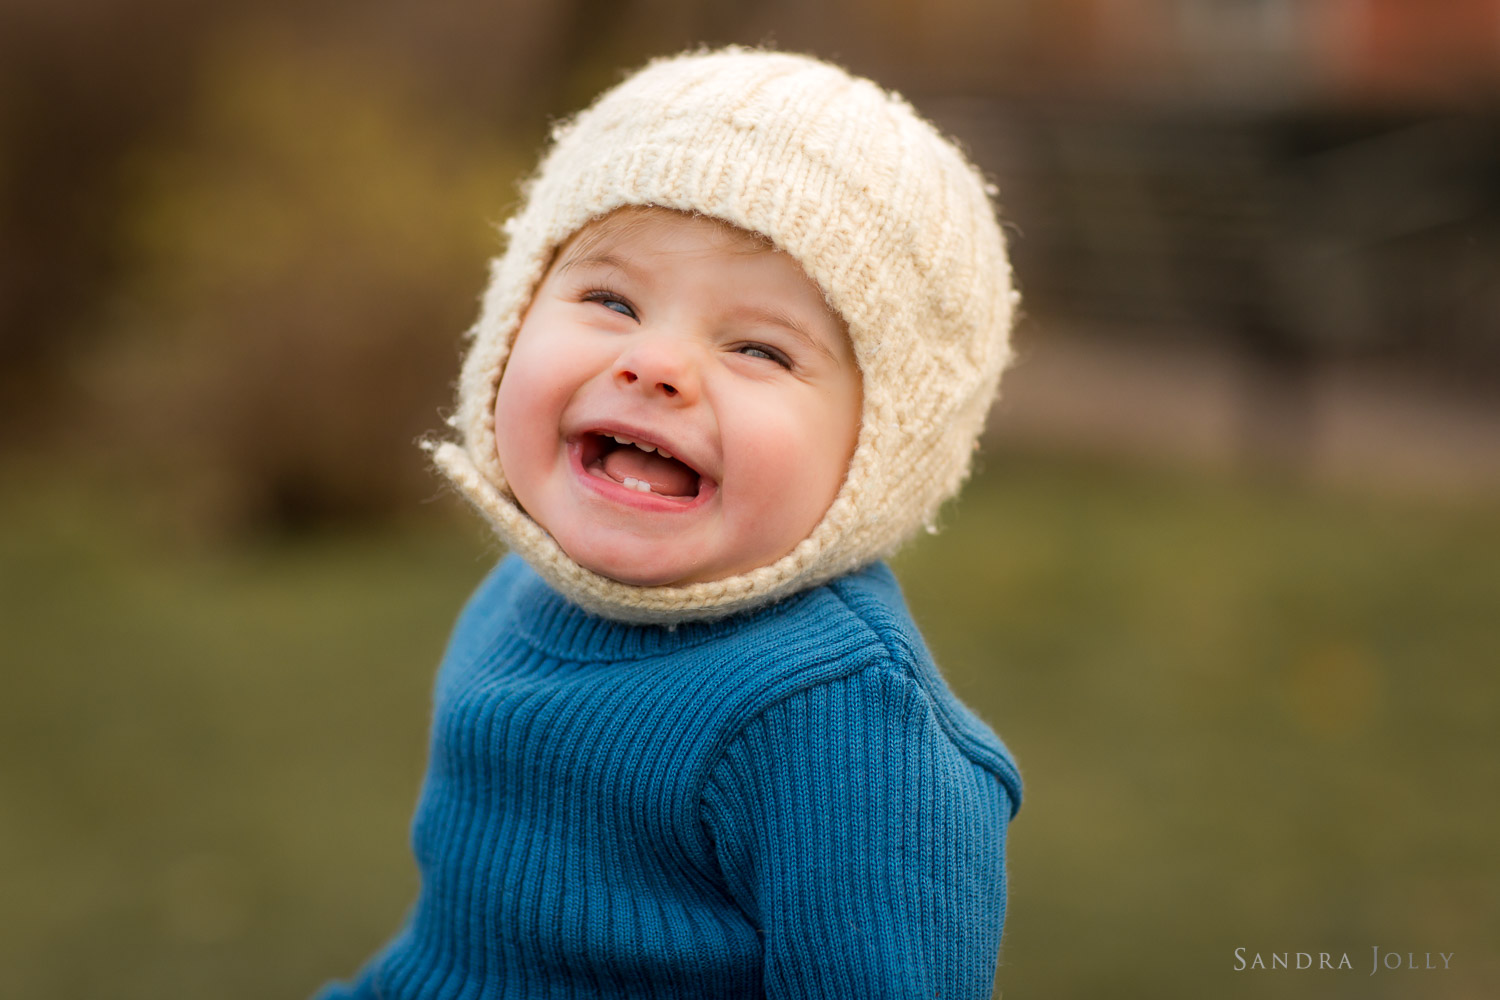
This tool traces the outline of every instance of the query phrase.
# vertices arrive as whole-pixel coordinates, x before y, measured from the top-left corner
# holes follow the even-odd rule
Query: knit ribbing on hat
[[[958,150],[899,97],[833,66],[806,56],[733,48],[657,60],[615,87],[554,134],[552,147],[527,185],[521,210],[506,223],[507,249],[495,262],[461,375],[454,424],[463,440],[434,445],[436,463],[503,539],[559,591],[594,613],[623,621],[664,623],[718,617],[769,602],[887,556],[925,524],[961,485],[1009,353],[1008,340],[1015,302],[1004,244],[983,179]],[[813,532],[778,562],[724,579],[678,586],[634,587],[584,569],[515,504],[496,454],[495,395],[513,337],[556,248],[589,222],[621,207],[646,205],[699,213],[765,236],[799,263],[846,322],[862,377],[863,405],[858,439],[843,486]]]

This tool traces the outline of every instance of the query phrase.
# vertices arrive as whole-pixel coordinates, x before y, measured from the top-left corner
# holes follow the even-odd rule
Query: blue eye
[[[639,319],[629,303],[615,293],[604,290],[594,290],[585,293],[582,297],[584,301],[596,302],[606,308],[630,319]]]
[[[754,343],[749,343],[738,348],[738,353],[748,356],[768,360],[784,368],[791,369],[791,362],[783,353],[766,345]]]

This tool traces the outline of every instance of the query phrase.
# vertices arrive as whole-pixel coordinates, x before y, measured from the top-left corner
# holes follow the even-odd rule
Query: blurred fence
[[[1500,364],[1500,116],[1342,112],[1260,113],[1040,107],[969,101],[940,106],[943,120],[1002,181],[1002,211],[1015,230],[1014,251],[1031,310],[1049,317],[1227,339],[1255,358],[1290,364],[1305,359],[1398,353],[1492,379]]]

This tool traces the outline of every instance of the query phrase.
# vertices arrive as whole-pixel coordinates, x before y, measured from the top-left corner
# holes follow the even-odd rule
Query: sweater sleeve
[[[986,998],[991,995],[1005,908],[1004,835],[1012,808],[1000,778],[966,757],[944,729],[926,693],[911,678],[886,667],[874,667],[811,687],[774,704],[750,721],[726,749],[705,785],[702,814],[730,895],[762,935],[764,992],[770,998]]]

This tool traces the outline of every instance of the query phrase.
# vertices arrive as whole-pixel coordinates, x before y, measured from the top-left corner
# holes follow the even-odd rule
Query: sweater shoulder
[[[936,724],[962,755],[1003,782],[1013,803],[1020,804],[1021,780],[1012,756],[997,734],[952,692],[941,674],[908,609],[896,577],[884,563],[878,563],[809,592],[780,618],[767,620],[768,636],[747,635],[753,647],[778,650],[778,654],[763,661],[766,669],[755,698],[741,710],[744,722],[813,688],[840,682],[862,672],[886,673],[926,704]]]

